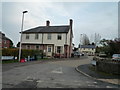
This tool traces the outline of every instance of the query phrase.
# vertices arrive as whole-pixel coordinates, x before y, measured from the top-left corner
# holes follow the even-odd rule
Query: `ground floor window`
[[[30,45],[26,45],[28,46],[25,48],[30,49]]]
[[[39,45],[36,45],[36,49],[39,49]]]
[[[62,46],[57,46],[57,53],[61,53],[62,51]]]

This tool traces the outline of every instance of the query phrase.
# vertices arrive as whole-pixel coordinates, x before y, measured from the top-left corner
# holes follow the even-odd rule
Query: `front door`
[[[48,45],[47,48],[47,56],[50,56],[51,58],[52,54],[52,45]]]

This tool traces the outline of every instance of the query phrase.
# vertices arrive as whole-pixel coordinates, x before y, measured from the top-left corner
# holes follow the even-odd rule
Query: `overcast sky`
[[[75,45],[76,46],[78,46],[80,39],[80,34],[87,34],[90,39],[91,40],[92,40],[91,35],[95,34],[93,33],[98,33],[100,34],[102,38],[111,39],[117,38],[118,34],[118,3],[116,2],[35,2],[37,3],[33,2],[2,2],[2,32],[6,34],[6,36],[10,38],[13,42],[15,46],[19,41],[21,26],[22,11],[25,10],[26,10],[29,12],[25,14],[24,26],[24,30],[30,29],[30,28],[34,27],[41,26],[45,25],[46,21],[46,20],[50,20],[50,25],[68,25],[69,23],[69,19],[73,19],[73,31],[74,35],[73,42]]]

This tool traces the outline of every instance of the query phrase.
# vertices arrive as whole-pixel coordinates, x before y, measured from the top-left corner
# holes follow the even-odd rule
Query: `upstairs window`
[[[57,37],[58,40],[61,40],[62,38],[62,34],[58,34]]]
[[[39,34],[35,34],[35,39],[38,39],[39,38]]]
[[[26,34],[26,39],[29,39],[29,34]]]
[[[48,34],[47,37],[48,40],[51,40],[51,34]]]

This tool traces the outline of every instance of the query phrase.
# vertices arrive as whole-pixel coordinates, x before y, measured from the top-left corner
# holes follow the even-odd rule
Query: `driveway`
[[[16,65],[15,65],[14,63],[13,67],[8,65],[13,65],[11,64],[3,65],[3,74],[2,72],[3,83],[2,81],[3,88],[116,88],[119,86],[111,84],[100,81],[95,80],[91,78],[87,77],[82,74],[77,72],[74,68],[80,65],[89,64],[92,59],[92,57],[84,58],[77,58],[56,60],[44,62],[42,63],[39,61],[30,62],[25,64],[24,63]],[[7,69],[7,67],[11,67],[11,69]],[[15,66],[14,68],[14,64]]]

